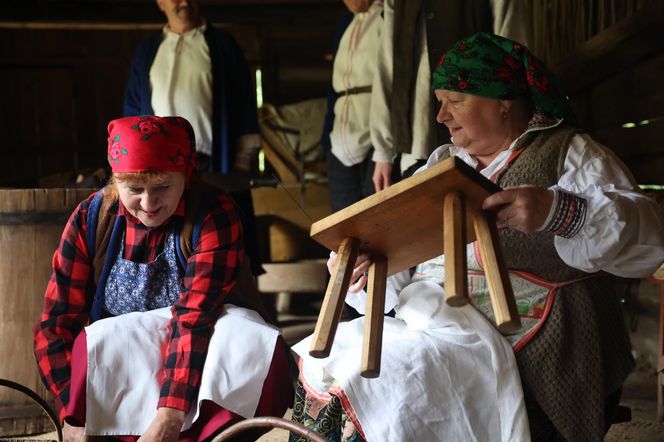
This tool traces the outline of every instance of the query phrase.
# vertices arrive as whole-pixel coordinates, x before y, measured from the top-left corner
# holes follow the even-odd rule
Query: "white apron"
[[[385,317],[380,377],[373,379],[361,378],[360,371],[364,317],[340,324],[329,357],[322,359],[311,358],[308,354],[311,336],[294,346],[293,350],[301,356],[301,378],[308,392],[324,399],[331,393],[339,395],[343,406],[356,428],[364,434],[368,442],[489,441],[509,442],[530,440],[528,423],[520,380],[513,351],[510,345],[480,313],[471,306],[450,307],[445,304],[442,286],[431,281],[415,281],[400,292],[396,318]]]
[[[168,340],[168,324],[171,318],[170,307],[150,311],[130,313],[97,321],[86,328],[87,338],[86,435],[142,435],[156,415],[160,389],[159,378],[163,363],[162,348]],[[188,429],[197,418],[201,401],[210,400],[225,408],[246,418],[254,416],[271,362],[279,330],[266,323],[255,311],[227,304],[224,312],[215,325],[203,371],[198,397],[185,419],[182,431]]]

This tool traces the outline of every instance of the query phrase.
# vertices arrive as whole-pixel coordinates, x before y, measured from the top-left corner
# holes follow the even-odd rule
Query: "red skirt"
[[[289,367],[289,357],[285,342],[280,335],[277,340],[271,364],[266,378],[264,382],[260,399],[254,416],[271,416],[282,417],[293,402],[294,394]],[[86,411],[87,346],[84,330],[76,339],[72,348],[70,398],[65,419],[68,424],[75,426],[84,426]],[[241,416],[210,401],[203,401],[198,418],[189,429],[180,434],[180,442],[199,442],[210,439],[229,426],[242,420]],[[135,442],[139,436],[113,436],[117,439],[129,442]],[[258,437],[258,433],[253,433],[249,436],[253,440]],[[261,434],[268,430],[260,430]]]

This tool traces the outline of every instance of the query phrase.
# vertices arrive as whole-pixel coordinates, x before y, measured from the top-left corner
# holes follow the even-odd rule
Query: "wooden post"
[[[660,286],[660,312],[659,335],[659,353],[657,363],[657,392],[658,396],[657,403],[657,417],[660,422],[664,422],[664,281],[659,280],[658,283]],[[664,269],[663,265],[660,269]]]
[[[466,224],[465,203],[463,195],[455,190],[444,194],[443,215],[445,270],[444,294],[447,304],[454,306],[462,306],[466,304],[468,296],[466,246]]]
[[[502,255],[494,214],[486,211],[473,212],[473,224],[479,246],[481,258],[483,262],[497,327],[502,333],[513,333],[520,329],[521,323],[508,274]]]
[[[380,256],[372,256],[373,262],[369,269],[367,295],[367,301],[363,342],[363,347],[361,369],[361,376],[368,378],[374,378],[379,376],[380,372],[382,341],[384,317],[385,295],[387,272],[387,262],[385,258]]]
[[[310,355],[317,358],[323,358],[329,355],[343,308],[346,293],[348,289],[359,247],[359,241],[354,238],[345,238],[340,244],[335,265],[326,292],[313,335],[310,351]]]

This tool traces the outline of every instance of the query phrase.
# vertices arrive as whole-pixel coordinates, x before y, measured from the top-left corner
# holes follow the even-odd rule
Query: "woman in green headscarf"
[[[436,121],[448,127],[454,145],[440,148],[430,157],[429,165],[450,155],[459,156],[506,190],[490,197],[484,203],[484,208],[496,211],[507,266],[541,279],[540,286],[550,287],[546,295],[521,296],[521,301],[546,306],[534,328],[526,318],[521,335],[533,332],[529,337],[513,343],[522,381],[533,439],[602,440],[620,398],[620,387],[633,365],[627,333],[622,320],[617,294],[612,290],[609,273],[625,277],[641,277],[652,273],[663,261],[661,214],[653,202],[641,194],[627,168],[607,150],[578,129],[566,96],[561,91],[554,76],[522,44],[490,34],[477,34],[460,42],[441,59],[433,74],[434,92],[441,105]]]
[[[624,379],[634,365],[619,303],[609,274],[636,278],[650,275],[664,262],[664,215],[654,202],[640,193],[630,172],[615,156],[577,128],[569,105],[551,73],[520,43],[482,32],[459,42],[443,56],[433,74],[433,90],[441,105],[436,120],[448,128],[453,142],[434,150],[425,168],[454,155],[505,189],[487,198],[482,207],[496,212],[501,244],[523,325],[518,334],[502,337],[497,331],[481,262],[472,243],[467,249],[471,306],[449,307],[443,303],[444,257],[438,257],[387,279],[386,312],[395,307],[395,318],[385,318],[381,377],[367,381],[349,367],[347,361],[359,360],[363,318],[340,324],[330,357],[319,361],[307,356],[309,338],[293,348],[302,357],[299,396],[304,398],[296,417],[325,416],[337,400],[350,422],[370,440],[594,440],[601,441],[613,418]],[[362,254],[356,262],[355,279],[346,300],[363,314],[365,306],[364,286],[370,258]],[[318,411],[326,394],[330,404]]]

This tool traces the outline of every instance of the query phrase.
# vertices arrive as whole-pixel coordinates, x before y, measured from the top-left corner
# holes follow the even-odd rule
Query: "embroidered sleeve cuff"
[[[549,215],[549,219],[543,230],[549,231],[555,235],[567,238],[571,238],[577,234],[583,226],[585,222],[587,209],[587,199],[556,189],[553,204],[554,209]]]

